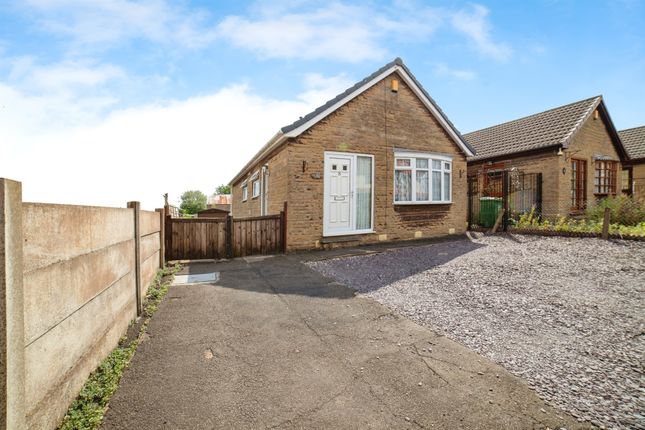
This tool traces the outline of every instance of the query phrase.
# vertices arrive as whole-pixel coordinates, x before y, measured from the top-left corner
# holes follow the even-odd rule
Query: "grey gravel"
[[[474,239],[395,249],[376,254],[313,262],[309,264],[322,273],[422,324],[427,325],[498,363],[527,382],[545,401],[599,427],[645,429],[645,242],[605,241],[593,238],[569,238],[509,235],[487,236],[476,234]]]

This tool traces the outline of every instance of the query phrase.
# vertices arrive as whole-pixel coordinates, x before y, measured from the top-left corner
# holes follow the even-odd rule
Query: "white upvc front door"
[[[349,230],[351,226],[352,191],[351,175],[352,167],[352,157],[336,155],[329,155],[326,164],[326,177],[328,181],[328,196],[327,194],[328,222],[327,227],[335,232]]]
[[[324,189],[323,236],[329,236],[371,232],[372,204],[373,198],[371,186],[373,182],[373,156],[332,152],[326,152],[324,162]],[[362,191],[357,205],[357,195],[356,191],[357,183]],[[361,163],[361,176],[357,177],[357,161]],[[364,166],[368,166],[367,171]]]

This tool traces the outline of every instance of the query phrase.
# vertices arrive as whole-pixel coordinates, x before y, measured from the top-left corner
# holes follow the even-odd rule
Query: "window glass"
[[[365,230],[371,228],[372,208],[372,157],[357,156],[356,183],[356,230]]]
[[[426,169],[428,168],[428,159],[418,159],[420,158],[416,159],[416,166],[417,168]]]
[[[428,171],[422,170],[416,171],[416,201],[429,201],[429,178]]]
[[[411,159],[405,159],[400,158],[396,159],[396,166],[399,167],[407,167],[411,166]]]
[[[432,160],[432,168],[436,170],[440,170],[441,168],[441,161],[439,160]]]
[[[444,194],[443,199],[445,201],[450,201],[451,199],[451,188],[450,173],[446,172],[444,172],[443,190]]]
[[[258,197],[260,193],[260,184],[259,180],[257,180],[253,182],[252,187],[253,193],[253,197]]]
[[[411,185],[412,175],[412,170],[395,170],[395,201],[412,201],[412,189]]]
[[[441,191],[442,175],[440,171],[433,171],[432,174],[432,200],[435,201],[441,201],[441,195],[442,197]]]

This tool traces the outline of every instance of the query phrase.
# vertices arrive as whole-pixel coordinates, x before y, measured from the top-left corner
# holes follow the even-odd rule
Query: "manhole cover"
[[[188,284],[205,283],[214,283],[218,281],[220,277],[220,272],[213,272],[211,273],[197,274],[179,275],[175,275],[174,285]]]

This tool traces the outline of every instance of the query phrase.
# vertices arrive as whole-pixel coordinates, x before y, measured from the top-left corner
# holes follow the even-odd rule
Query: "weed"
[[[144,318],[136,338],[130,342],[124,337],[119,341],[119,345],[106,357],[95,371],[91,373],[78,396],[71,405],[58,430],[93,430],[98,428],[102,422],[110,399],[118,387],[123,371],[127,368],[148,325],[151,317],[156,311],[159,304],[166,294],[171,283],[173,275],[181,268],[179,264],[171,266],[167,266],[159,270],[147,292],[143,317]]]

